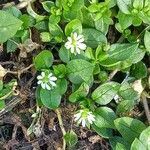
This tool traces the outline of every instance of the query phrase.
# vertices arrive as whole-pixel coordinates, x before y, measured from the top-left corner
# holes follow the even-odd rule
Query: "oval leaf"
[[[40,97],[43,104],[44,105],[49,108],[52,109],[56,109],[59,105],[61,101],[61,95],[54,90],[50,91],[49,90],[41,89],[40,93]]]
[[[92,99],[98,103],[102,105],[105,105],[109,103],[117,93],[119,89],[120,85],[119,83],[113,82],[108,82],[110,83],[106,83],[101,85],[96,89],[95,90],[92,94]]]
[[[4,43],[5,42],[10,38],[14,36],[21,26],[22,25],[22,21],[20,21],[20,20],[9,13],[4,11],[0,10],[0,20],[1,18],[0,25],[0,43]]]
[[[93,74],[94,65],[90,63],[87,61],[80,59],[76,59],[71,61],[67,64],[67,68],[68,76],[71,82],[75,84],[79,84],[85,81],[87,83],[89,83],[89,80],[92,78]]]
[[[121,117],[123,118],[119,118],[114,121],[115,125],[117,129],[123,137],[125,140],[126,141],[130,143],[131,144],[134,140],[134,139],[139,137],[140,134],[146,127],[144,123],[136,119],[135,119],[128,117]]]
[[[52,65],[53,61],[53,58],[54,60],[52,53],[51,52],[47,50],[44,50],[36,56],[34,60],[34,64],[37,70],[46,69],[50,69],[48,68]]]

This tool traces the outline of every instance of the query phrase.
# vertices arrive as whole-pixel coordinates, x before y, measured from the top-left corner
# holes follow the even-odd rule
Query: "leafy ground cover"
[[[0,97],[0,149],[13,150],[81,150],[146,150],[150,150],[150,112],[149,110],[150,86],[150,1],[148,0],[56,0],[28,0],[12,1],[5,0],[0,2]]]

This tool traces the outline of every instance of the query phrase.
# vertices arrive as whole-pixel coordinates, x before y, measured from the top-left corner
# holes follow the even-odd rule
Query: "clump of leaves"
[[[28,4],[27,9],[28,14],[23,14],[14,7],[0,11],[1,22],[0,25],[0,43],[5,43],[7,46],[7,52],[14,52],[20,43],[25,44],[27,40],[31,39],[32,35],[30,31],[33,27],[37,29],[40,34],[42,44],[49,47],[41,51],[38,55],[33,58],[33,62],[36,69],[42,75],[37,77],[38,83],[36,90],[36,98],[38,107],[46,107],[52,110],[58,109],[61,105],[61,99],[69,89],[68,103],[78,104],[80,113],[76,113],[76,120],[83,125],[93,130],[103,137],[109,139],[111,145],[113,149],[134,149],[138,150],[143,149],[149,149],[149,135],[146,118],[143,122],[138,118],[134,118],[132,114],[135,107],[140,105],[140,102],[149,97],[149,78],[147,65],[144,60],[150,56],[150,0],[107,0],[100,2],[97,0],[56,0],[54,1],[45,1],[41,2],[46,15],[44,16],[35,13],[31,4]],[[70,147],[74,146],[77,141],[77,136],[73,130],[67,132],[63,132],[66,143]],[[111,45],[107,37],[115,31],[117,34],[114,41]],[[121,81],[113,76],[118,72],[123,73],[126,77]],[[149,112],[146,112],[149,119]],[[137,80],[139,84],[135,84]],[[118,39],[118,34],[121,37]],[[69,87],[71,87],[71,92]],[[93,118],[89,116],[94,116]]]

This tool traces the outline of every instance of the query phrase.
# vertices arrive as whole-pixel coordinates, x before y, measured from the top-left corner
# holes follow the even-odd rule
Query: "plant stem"
[[[107,81],[107,82],[111,80],[112,80],[112,79],[116,74],[118,71],[118,69],[115,69],[115,70],[111,72]]]
[[[56,113],[58,118],[59,124],[60,127],[64,137],[66,133],[63,123],[60,110],[59,109],[59,108],[55,110]],[[67,149],[66,148],[66,142],[64,138],[63,139],[63,150]]]
[[[141,99],[142,97],[142,102],[144,107],[145,113],[149,124],[150,126],[150,112],[147,100],[146,96],[143,94],[142,93]]]

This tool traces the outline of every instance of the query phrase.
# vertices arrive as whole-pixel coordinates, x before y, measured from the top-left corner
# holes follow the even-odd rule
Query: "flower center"
[[[44,84],[45,83],[48,83],[49,81],[48,75],[47,77],[46,75],[43,79]]]

